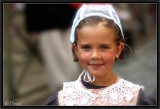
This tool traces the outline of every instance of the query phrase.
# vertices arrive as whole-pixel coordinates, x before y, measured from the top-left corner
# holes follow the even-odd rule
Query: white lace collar
[[[58,95],[59,101],[59,105],[63,105],[72,106],[76,105],[77,106],[97,106],[95,105],[101,106],[99,105],[113,106],[136,105],[138,94],[140,89],[145,87],[143,87],[132,83],[121,78],[114,84],[105,88],[95,89],[88,89],[83,86],[81,82],[81,79],[82,73],[77,80],[72,82],[65,82],[63,86],[63,90],[60,91]]]

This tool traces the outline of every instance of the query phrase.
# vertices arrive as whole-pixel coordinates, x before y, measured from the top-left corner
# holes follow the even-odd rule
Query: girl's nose
[[[100,55],[98,50],[93,50],[92,54],[91,55],[91,59],[93,60],[100,59]]]

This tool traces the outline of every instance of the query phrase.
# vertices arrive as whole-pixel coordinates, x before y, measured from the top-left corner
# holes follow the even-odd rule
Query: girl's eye
[[[80,48],[86,51],[88,51],[92,48],[89,46],[83,46]]]
[[[101,49],[104,50],[110,48],[107,46],[101,46]]]

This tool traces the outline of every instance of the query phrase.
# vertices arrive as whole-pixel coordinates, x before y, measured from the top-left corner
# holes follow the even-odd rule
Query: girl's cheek
[[[89,59],[89,53],[83,53],[79,54],[79,59],[85,61]]]
[[[115,55],[111,53],[107,53],[103,55],[102,54],[102,58],[103,60],[108,62],[116,60],[115,59]]]

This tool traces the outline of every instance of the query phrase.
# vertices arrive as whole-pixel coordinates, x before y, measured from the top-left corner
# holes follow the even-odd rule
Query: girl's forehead
[[[114,35],[115,33],[114,29],[113,28],[104,26],[102,23],[100,23],[96,25],[87,25],[83,27],[79,30],[77,31],[77,35],[90,35],[88,36],[93,35],[108,35],[106,36],[110,35]]]
[[[77,35],[78,39],[78,41],[83,42],[93,42],[91,41],[96,42],[100,42],[98,43],[102,42],[105,42],[112,41],[110,42],[114,41],[115,37],[115,33],[113,29],[112,28],[108,28],[99,26],[86,26],[81,29],[79,31]]]

